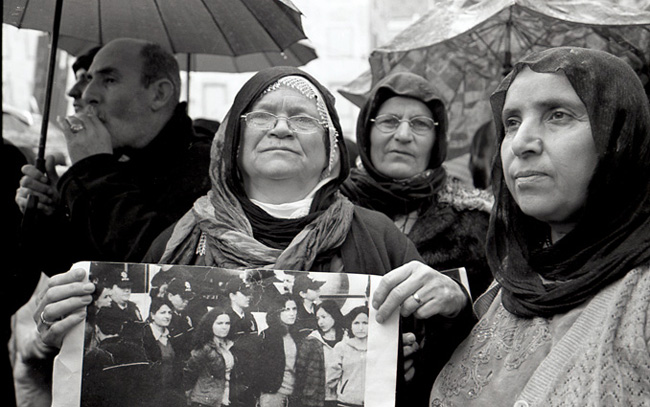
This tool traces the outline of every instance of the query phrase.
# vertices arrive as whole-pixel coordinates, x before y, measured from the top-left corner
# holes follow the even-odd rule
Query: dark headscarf
[[[433,87],[425,78],[409,72],[400,72],[389,75],[376,84],[359,114],[357,124],[357,142],[362,166],[352,169],[350,178],[343,186],[343,193],[362,206],[377,210],[391,216],[409,213],[424,206],[428,207],[435,195],[445,184],[446,172],[442,165],[446,157],[447,149],[447,117],[444,105]],[[429,108],[435,121],[439,123],[435,130],[435,140],[428,165],[427,170],[410,178],[402,180],[395,180],[380,173],[372,163],[370,157],[370,134],[373,123],[369,120],[374,118],[382,104],[389,99],[396,96],[408,97],[421,101]]]
[[[503,288],[503,304],[510,312],[523,317],[548,316],[565,312],[593,297],[601,289],[624,276],[628,271],[650,260],[650,112],[642,84],[632,69],[622,60],[604,52],[579,48],[562,47],[533,53],[518,62],[490,98],[497,129],[498,152],[504,137],[504,129],[501,118],[507,90],[525,66],[538,73],[564,73],[587,109],[598,156],[598,163],[588,187],[586,205],[579,221],[573,230],[551,246],[544,248],[542,244],[549,234],[549,226],[521,212],[506,186],[503,174],[501,157],[497,154],[492,171],[496,199],[488,235],[488,260],[496,279]]]

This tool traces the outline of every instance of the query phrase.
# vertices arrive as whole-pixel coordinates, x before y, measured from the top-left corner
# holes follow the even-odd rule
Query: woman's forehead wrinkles
[[[257,110],[260,109],[271,112],[279,111],[283,109],[287,111],[291,114],[308,112],[314,115],[318,116],[317,107],[315,101],[311,100],[298,92],[286,88],[287,93],[281,93],[283,90],[277,90],[274,92],[265,94],[256,101],[253,105],[253,110]]]

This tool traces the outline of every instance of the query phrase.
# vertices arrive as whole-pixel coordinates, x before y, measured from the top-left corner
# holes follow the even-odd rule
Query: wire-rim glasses
[[[279,119],[285,119],[290,130],[300,132],[314,132],[323,129],[324,127],[323,123],[317,119],[309,116],[303,115],[287,117],[285,116],[278,116],[271,113],[260,111],[255,111],[239,116],[246,121],[244,122],[250,127],[262,130],[269,130],[275,127]]]
[[[402,122],[405,122],[409,123],[410,129],[415,133],[421,135],[427,135],[432,133],[435,128],[439,123],[428,117],[424,116],[416,116],[409,119],[402,119],[391,114],[383,114],[385,115],[380,115],[373,119],[370,119],[380,131],[387,133],[391,133],[396,131]]]

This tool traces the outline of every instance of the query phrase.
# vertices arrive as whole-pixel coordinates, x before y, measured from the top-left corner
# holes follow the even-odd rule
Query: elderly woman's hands
[[[44,344],[50,347],[60,348],[64,337],[74,326],[84,320],[87,305],[93,300],[91,295],[95,288],[94,283],[84,282],[86,273],[83,269],[73,269],[65,273],[53,276],[49,281],[47,289],[40,293],[34,317],[40,337]]]
[[[377,310],[376,319],[379,323],[383,322],[399,307],[402,317],[414,314],[416,318],[425,319],[435,315],[441,315],[445,317],[454,317],[467,305],[468,299],[460,285],[449,277],[418,261],[412,261],[391,271],[383,277],[373,296],[372,305]],[[413,359],[420,347],[414,334],[410,332],[402,333],[404,360],[404,377],[407,382],[413,378],[415,372]]]
[[[377,311],[376,320],[381,323],[387,319],[397,308],[401,309],[401,316],[407,316],[412,314],[419,319],[426,319],[434,315],[440,315],[446,317],[454,317],[467,305],[468,299],[459,284],[447,276],[418,261],[412,261],[399,267],[384,275],[373,296],[372,305]]]

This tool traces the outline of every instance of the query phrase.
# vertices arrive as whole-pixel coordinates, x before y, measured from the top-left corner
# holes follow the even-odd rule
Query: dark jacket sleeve
[[[393,223],[387,216],[379,212],[355,206],[353,219],[349,234],[341,247],[341,255],[346,273],[356,273],[382,275],[399,266],[414,260],[423,261],[413,244]]]
[[[189,390],[196,384],[196,382],[203,371],[215,378],[223,379],[225,375],[225,363],[223,357],[215,350],[208,345],[206,345],[201,348],[192,350],[190,358],[186,362],[183,371],[183,381],[184,389]]]
[[[190,150],[179,152],[175,162],[156,163],[161,166],[157,171],[151,171],[148,162],[140,165],[119,162],[115,156],[107,154],[90,156],[74,164],[60,180],[58,185],[65,210],[77,244],[85,247],[84,254],[93,253],[94,258],[87,260],[140,261],[155,238],[166,228],[181,217],[191,207],[193,202],[209,189],[208,169],[209,165],[209,144],[192,146]],[[142,174],[144,168],[148,168],[152,173]]]
[[[170,226],[161,232],[154,240],[142,260],[142,262],[147,263],[158,263],[162,257],[167,243],[171,237],[173,232],[174,226],[177,224],[175,223]]]
[[[324,406],[325,396],[325,373],[324,358],[322,346],[317,339],[308,338],[303,340],[298,350],[295,367],[296,382],[295,385],[294,395],[298,400],[298,405],[306,407],[320,407]]]
[[[283,379],[285,364],[286,364],[284,346],[282,335],[277,332],[268,332],[262,341],[260,347],[258,365],[255,371],[256,384],[260,392],[265,393],[275,393],[280,389]]]

